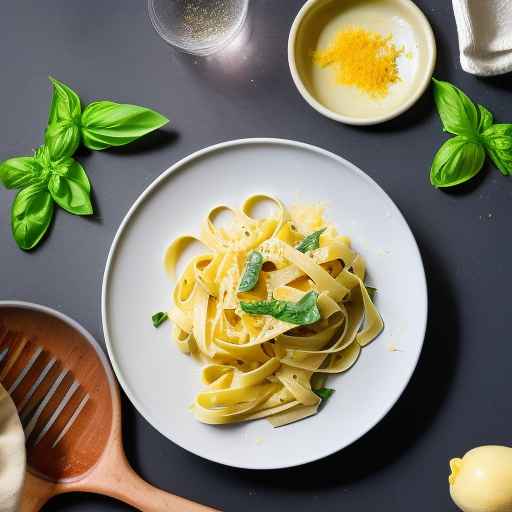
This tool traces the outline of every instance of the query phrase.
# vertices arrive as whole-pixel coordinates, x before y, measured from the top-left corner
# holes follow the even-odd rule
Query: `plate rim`
[[[164,437],[186,451],[204,459],[230,467],[245,469],[259,470],[282,469],[296,467],[316,461],[338,452],[352,444],[372,430],[390,411],[403,394],[409,383],[416,368],[423,349],[425,339],[428,317],[428,285],[423,261],[419,247],[410,226],[401,211],[393,200],[377,182],[354,164],[342,157],[330,151],[311,144],[289,139],[265,137],[235,139],[211,145],[193,152],[174,163],[153,180],[140,194],[125,214],[116,232],[109,250],[103,275],[101,291],[101,316],[104,339],[109,359],[117,379],[124,392],[132,404],[143,418]],[[407,376],[404,380],[399,391],[391,401],[389,405],[377,419],[348,442],[338,444],[331,450],[307,457],[295,463],[255,465],[234,463],[217,456],[205,455],[198,450],[190,447],[185,447],[159,428],[159,424],[145,408],[135,397],[127,383],[123,380],[121,370],[114,356],[109,330],[107,308],[107,293],[115,255],[124,231],[133,216],[140,206],[153,192],[164,181],[175,172],[190,162],[210,153],[232,147],[258,144],[265,144],[298,148],[316,153],[329,158],[349,168],[353,172],[368,182],[379,191],[384,194],[395,207],[397,212],[407,229],[421,269],[423,299],[425,305],[421,330],[422,334],[418,352]]]

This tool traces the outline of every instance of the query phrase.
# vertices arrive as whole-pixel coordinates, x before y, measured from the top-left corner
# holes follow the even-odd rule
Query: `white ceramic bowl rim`
[[[376,117],[366,117],[362,118],[343,115],[329,109],[319,102],[307,89],[302,80],[296,64],[295,53],[295,45],[297,38],[298,31],[303,20],[306,15],[314,5],[323,0],[307,0],[299,11],[291,27],[288,40],[288,59],[290,71],[295,85],[303,98],[310,106],[323,115],[338,122],[354,125],[369,125],[381,123],[392,119],[398,116],[407,110],[422,96],[429,84],[434,70],[437,52],[435,38],[430,23],[424,14],[412,0],[394,0],[402,5],[414,13],[422,23],[426,34],[429,46],[429,65],[421,82],[409,99],[390,112]]]
[[[341,157],[331,152],[313,145],[302,142],[284,139],[272,138],[251,138],[233,140],[220,143],[199,150],[176,162],[153,181],[140,195],[128,211],[118,228],[108,255],[103,279],[101,305],[103,328],[105,341],[112,366],[121,386],[132,403],[141,415],[155,428],[159,431],[158,422],[135,396],[123,378],[121,370],[116,361],[109,331],[107,305],[107,291],[111,273],[113,260],[124,230],[131,218],[140,206],[163,181],[180,168],[193,160],[198,159],[209,153],[234,146],[240,146],[250,144],[272,144],[292,146],[312,151],[335,160],[352,169],[356,174],[369,182],[375,187],[383,192],[382,188],[370,177],[353,164]],[[417,243],[404,217],[397,207],[397,213],[408,229],[421,269],[424,294],[423,301],[425,305],[424,318],[420,329],[421,339],[416,356],[408,374],[404,380],[399,390],[390,402],[389,407],[362,431],[348,442],[341,442],[327,453],[322,452],[309,457],[305,457],[299,462],[292,464],[282,464],[278,461],[265,467],[231,463],[218,456],[209,455],[205,456],[201,451],[189,446],[185,447],[178,443],[182,448],[201,457],[224,465],[246,469],[279,469],[297,466],[318,460],[337,452],[355,442],[369,431],[383,419],[399,398],[407,386],[413,374],[420,356],[424,340],[427,323],[428,300],[426,279],[421,256]],[[171,435],[165,433],[166,437],[175,442]]]

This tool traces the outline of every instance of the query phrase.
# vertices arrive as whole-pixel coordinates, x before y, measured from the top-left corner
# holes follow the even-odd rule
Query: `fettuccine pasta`
[[[361,256],[354,251],[348,238],[339,234],[334,226],[326,222],[321,205],[298,206],[288,209],[278,199],[263,195],[248,197],[239,210],[224,205],[216,207],[206,216],[198,236],[183,236],[174,241],[165,252],[165,267],[171,277],[175,278],[176,266],[186,246],[192,242],[200,242],[205,248],[204,253],[191,259],[176,282],[168,315],[172,323],[172,336],[181,352],[197,357],[202,363],[202,390],[197,394],[192,410],[198,421],[211,424],[224,424],[266,418],[276,427],[316,414],[322,399],[317,388],[322,388],[327,375],[346,371],[356,362],[363,347],[376,338],[383,328],[383,322],[365,286],[365,263]],[[254,208],[262,201],[274,203],[274,212],[264,219],[253,216]],[[221,211],[232,214],[232,223],[227,227],[217,227],[214,220]]]

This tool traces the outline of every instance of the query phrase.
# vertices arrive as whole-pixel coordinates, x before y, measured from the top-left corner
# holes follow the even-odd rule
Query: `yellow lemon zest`
[[[392,35],[384,36],[378,33],[369,31],[363,28],[351,26],[339,32],[330,46],[323,50],[319,50],[314,53],[314,61],[323,68],[332,65],[336,65],[336,80],[339,84],[356,87],[374,98],[381,98],[387,96],[390,85],[400,80],[396,59],[404,53],[404,47],[398,48],[391,42]]]

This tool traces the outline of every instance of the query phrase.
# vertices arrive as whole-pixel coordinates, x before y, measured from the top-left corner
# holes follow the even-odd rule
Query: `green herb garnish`
[[[288,301],[277,300],[249,302],[239,302],[243,311],[252,315],[269,315],[279,320],[298,325],[306,325],[314,323],[320,320],[320,313],[317,305],[318,293],[314,291],[310,291],[301,298],[296,304]]]
[[[313,392],[319,396],[322,400],[324,402],[330,398],[335,391],[334,389],[322,387],[323,388],[314,389]]]
[[[72,89],[57,80],[50,77],[53,88],[53,94],[45,137],[45,143],[31,156],[15,157],[0,163],[0,181],[7,189],[18,189],[11,211],[11,224],[13,236],[21,250],[30,250],[40,242],[52,221],[55,203],[70,213],[77,215],[88,215],[94,213],[90,198],[91,188],[85,169],[72,157],[81,142],[88,148],[99,150],[108,147],[126,144],[166,124],[168,119],[147,108],[104,101],[93,102],[82,112],[80,98]]]
[[[464,135],[470,137],[474,136],[478,129],[480,116],[479,111],[475,105],[467,95],[462,91],[448,82],[437,80],[433,77],[434,89],[434,98],[444,131],[457,135]]]
[[[252,290],[257,284],[262,267],[263,263],[263,258],[262,254],[256,251],[252,251],[248,256],[244,273],[240,282],[238,290],[240,292],[247,292]]]
[[[36,246],[47,230],[53,217],[54,202],[70,213],[77,215],[86,215],[91,214],[93,210],[90,198],[90,184],[87,176],[82,166],[70,157],[52,158],[49,148],[45,145],[37,149],[33,157],[20,157],[7,160],[0,165],[0,180],[7,189],[19,189],[12,206],[11,213],[11,223],[13,236],[20,248],[25,250],[29,250]]]
[[[160,326],[163,323],[168,320],[168,314],[164,312],[158,312],[154,314],[151,317],[153,325],[156,328]]]
[[[449,139],[443,144],[434,157],[431,169],[431,182],[433,186],[440,188],[454,186],[467,181],[476,175],[481,169],[485,160],[485,151],[483,147],[480,143],[461,135]]]
[[[365,287],[371,300],[373,301],[377,292],[377,288],[366,285],[365,286]]]
[[[496,167],[500,170],[503,175],[507,176],[512,174],[512,124],[494,124],[482,133],[482,139],[485,145],[488,154]]]
[[[165,125],[169,120],[155,111],[135,105],[115,103],[111,101],[95,101],[86,107],[81,118],[81,130],[84,146],[94,150],[101,150],[113,146],[119,146],[127,144],[152,131]]]
[[[482,169],[487,154],[504,176],[512,174],[512,124],[493,124],[493,117],[490,111],[483,106],[475,103],[462,91],[450,83],[433,79],[434,87],[434,98],[444,131],[456,135],[444,142],[434,157],[430,173],[431,184],[438,188],[455,186],[471,179]]]
[[[325,228],[314,232],[304,238],[296,248],[299,252],[305,253],[309,251],[318,249],[319,247],[320,237],[322,233],[327,229]]]
[[[324,387],[325,384],[327,380],[328,375],[325,373],[321,372],[317,372],[312,375],[311,382],[311,386],[313,390],[318,389]]]
[[[41,240],[48,228],[53,217],[54,207],[54,202],[45,184],[33,184],[24,188],[18,192],[12,205],[11,216],[11,226],[13,235],[19,247],[26,250],[32,249]]]

